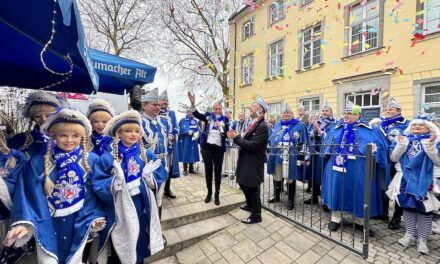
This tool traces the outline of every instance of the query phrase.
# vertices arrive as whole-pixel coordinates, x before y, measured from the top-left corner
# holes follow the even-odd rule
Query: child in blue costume
[[[281,110],[282,114],[282,118],[279,122],[275,124],[273,131],[270,135],[269,140],[270,149],[267,164],[267,173],[274,175],[274,196],[269,199],[267,203],[273,203],[280,200],[280,196],[282,184],[282,179],[286,178],[288,182],[288,202],[286,208],[291,211],[294,207],[294,201],[296,189],[296,180],[304,181],[305,174],[304,171],[308,158],[306,155],[306,146],[310,144],[310,141],[305,124],[296,119],[294,119],[292,110],[288,104],[284,104]]]
[[[396,174],[388,189],[387,193],[391,201],[396,201],[403,209],[403,214],[406,232],[404,236],[397,241],[402,245],[406,247],[417,243],[417,250],[422,254],[429,254],[429,249],[426,243],[432,231],[432,211],[440,209],[440,203],[434,195],[439,195],[440,159],[439,155],[440,147],[440,131],[438,127],[431,122],[433,115],[428,115],[424,114],[411,121],[408,127],[404,132],[405,136],[399,135],[395,140],[391,146],[390,157],[391,161],[396,162]]]
[[[87,116],[90,121],[92,128],[92,134],[91,139],[92,147],[91,151],[95,153],[100,156],[106,152],[111,152],[112,137],[105,135],[104,132],[105,127],[108,122],[114,115],[114,110],[112,106],[106,101],[102,99],[96,99],[91,102],[88,109]]]
[[[86,117],[78,111],[67,109],[62,109],[50,116],[46,123],[41,127],[41,132],[49,134],[46,153],[37,155],[28,160],[22,168],[16,185],[11,218],[11,228],[4,243],[8,246],[14,245],[19,247],[25,244],[31,237],[35,237],[37,244],[37,260],[33,263],[43,263],[48,264],[81,263],[84,247],[90,232],[98,232],[105,226],[105,215],[91,187],[91,179],[93,174],[99,176],[104,173],[99,157],[89,152],[87,139],[91,134],[91,127]]]
[[[3,243],[1,243],[5,237],[9,227],[9,223],[10,211],[12,207],[12,198],[14,194],[15,185],[18,177],[21,166],[25,163],[26,157],[21,152],[7,148],[5,137],[3,131],[4,126],[0,126],[0,252],[2,251]],[[0,262],[5,261],[14,262],[20,258],[26,251],[22,249],[6,249],[0,256]]]
[[[101,235],[101,253],[98,262],[105,263],[105,257],[111,255],[107,263],[142,263],[145,258],[163,249],[164,245],[155,194],[153,190],[157,192],[167,178],[167,172],[161,164],[161,160],[156,158],[152,151],[145,149],[142,139],[141,117],[137,111],[132,110],[113,117],[107,124],[105,131],[106,135],[113,137],[113,149],[111,153],[105,153],[102,158],[106,170],[110,172],[113,176],[95,177],[92,184],[98,195],[105,205],[108,216],[108,222],[107,227],[110,231],[110,244],[105,233]]]
[[[87,113],[87,116],[90,121],[92,127],[91,144],[91,151],[101,157],[105,152],[111,152],[112,137],[104,135],[104,131],[105,127],[108,122],[114,115],[114,110],[112,106],[105,100],[99,98],[92,101],[89,105]],[[99,246],[99,237],[94,233],[95,237],[90,238],[85,248],[83,256],[83,262],[86,263],[95,264],[97,261]]]
[[[11,148],[22,151],[26,156],[29,159],[36,155],[44,152],[44,145],[47,138],[40,132],[40,128],[47,120],[49,115],[54,112],[56,108],[61,106],[60,101],[52,94],[48,92],[39,91],[31,94],[26,98],[25,105],[23,111],[23,117],[30,119],[31,124],[34,123],[32,130],[17,134],[8,140],[8,146]]]
[[[187,111],[186,117],[182,118],[179,123],[179,134],[177,146],[178,152],[178,156],[179,162],[183,162],[184,175],[188,175],[188,162],[189,164],[189,172],[194,174],[194,170],[193,163],[200,161],[199,152],[199,147],[198,140],[200,132],[199,123],[193,116],[191,111]]]

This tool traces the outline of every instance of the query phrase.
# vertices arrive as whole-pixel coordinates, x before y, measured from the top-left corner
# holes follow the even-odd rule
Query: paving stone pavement
[[[308,230],[300,225],[285,220],[266,210],[263,211],[263,222],[255,225],[246,225],[239,222],[240,219],[248,216],[246,212],[237,209],[229,213],[237,219],[236,223],[198,243],[179,252],[175,255],[155,262],[156,264],[187,263],[280,263],[402,263],[440,263],[440,235],[432,235],[428,244],[431,251],[429,255],[425,256],[419,254],[414,247],[404,248],[396,242],[404,233],[403,227],[397,231],[388,230],[386,221],[371,220],[370,225],[377,235],[370,239],[369,258],[364,260],[356,254],[329,240]],[[330,218],[329,214],[322,211],[322,207],[318,205],[304,207],[302,201],[310,197],[304,190],[302,183],[297,183],[296,208],[292,211],[283,210],[286,197],[282,195],[282,202],[274,205],[266,205],[284,215],[316,230],[320,230],[325,235],[341,241],[361,251],[363,238],[361,232],[352,230],[352,225],[347,226],[343,232],[334,232],[330,234],[327,228],[327,224]],[[169,208],[187,203],[202,201],[206,194],[206,189],[203,175],[189,175],[191,176],[173,180],[172,187],[178,198],[173,200],[165,199],[165,207]],[[233,194],[238,191],[233,180],[224,179],[222,185],[221,196]],[[263,186],[262,198],[263,202],[270,196],[270,178],[266,176],[266,181]]]

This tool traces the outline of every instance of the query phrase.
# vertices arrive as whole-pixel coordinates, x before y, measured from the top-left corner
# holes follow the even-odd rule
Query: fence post
[[[366,259],[368,258],[369,250],[369,230],[370,208],[371,185],[371,181],[374,177],[375,171],[375,155],[373,155],[373,144],[370,143],[366,145],[366,153],[364,183],[364,216],[363,237],[364,235],[363,244],[363,258]]]

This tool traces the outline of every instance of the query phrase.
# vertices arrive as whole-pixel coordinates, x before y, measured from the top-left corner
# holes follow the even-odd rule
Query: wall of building
[[[234,48],[234,39],[236,35],[236,45],[230,67],[231,91],[235,94],[234,114],[250,103],[253,96],[259,93],[268,103],[279,102],[287,102],[292,106],[305,98],[319,98],[321,104],[325,101],[329,101],[340,114],[344,107],[346,94],[361,92],[369,92],[373,89],[379,89],[380,106],[386,104],[386,97],[392,95],[402,106],[404,115],[411,119],[422,107],[423,88],[426,83],[438,82],[440,78],[440,33],[426,34],[426,39],[418,41],[412,48],[411,44],[417,20],[416,15],[421,13],[416,6],[416,1],[405,1],[401,6],[396,6],[396,1],[388,1],[380,0],[377,7],[381,10],[380,20],[382,25],[377,28],[383,32],[379,47],[354,56],[345,56],[344,50],[348,45],[346,32],[348,20],[353,18],[348,15],[347,9],[360,1],[332,1],[316,0],[301,8],[297,1],[285,1],[286,9],[285,18],[272,25],[268,25],[268,10],[273,1],[257,1],[258,7],[253,11],[245,10],[240,14],[230,19],[231,44]],[[325,41],[321,43],[322,63],[312,66],[312,69],[301,69],[299,60],[301,49],[302,29],[320,22],[322,26],[321,38]],[[284,76],[267,79],[267,57],[269,44],[284,38]],[[254,82],[250,85],[241,85],[241,56],[254,52]],[[254,15],[255,27],[255,35],[242,41],[242,23],[247,20]]]

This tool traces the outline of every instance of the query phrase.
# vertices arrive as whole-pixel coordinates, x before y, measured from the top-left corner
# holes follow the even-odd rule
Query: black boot
[[[171,199],[175,199],[176,197],[176,195],[171,191],[170,186],[171,182],[171,178],[169,178],[166,182],[164,191],[164,195],[170,198]]]
[[[267,200],[268,203],[272,203],[280,201],[281,185],[282,185],[281,181],[273,181],[274,187],[274,196]]]
[[[194,169],[194,163],[190,163],[189,166],[189,173],[193,174],[197,174],[196,173]]]
[[[293,183],[288,183],[288,200],[286,208],[288,210],[292,210],[294,208],[294,204],[296,188],[296,181],[291,182]]]
[[[159,218],[161,221],[162,213],[162,207],[161,205],[158,209],[159,213]],[[164,247],[167,245],[167,241],[165,236],[163,234],[162,237],[163,235]]]
[[[219,192],[216,192],[214,196],[214,201],[215,205],[219,206],[220,204],[219,196]]]
[[[304,204],[318,204],[319,201],[318,196],[320,192],[320,185],[318,185],[314,184],[313,187],[312,192],[312,196],[311,198],[304,201]]]
[[[209,191],[205,199],[205,203],[209,203],[211,201],[212,193],[210,192]]]

